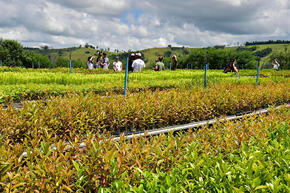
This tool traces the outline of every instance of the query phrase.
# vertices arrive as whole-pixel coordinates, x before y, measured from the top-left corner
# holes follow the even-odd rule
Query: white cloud
[[[79,11],[88,13],[94,15],[99,15],[108,16],[106,15],[113,16],[121,16],[124,10],[128,10],[130,6],[130,1],[132,0],[81,0],[83,1],[75,0],[52,0],[50,1],[64,6],[65,7],[73,9]]]
[[[192,1],[186,0],[116,0],[44,0],[1,0],[0,6],[4,11],[0,12],[0,37],[22,41],[23,45],[36,46],[42,44],[46,44],[56,47],[76,46],[87,42],[105,48],[109,47],[112,49],[116,48],[123,50],[165,46],[169,44],[176,46],[205,46],[258,40],[277,39],[289,39],[290,31],[289,14],[290,10],[289,0],[217,0],[196,0]]]

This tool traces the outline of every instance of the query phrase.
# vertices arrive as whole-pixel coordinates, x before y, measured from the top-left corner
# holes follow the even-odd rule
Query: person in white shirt
[[[134,60],[132,64],[133,72],[142,72],[143,68],[145,67],[145,63],[141,58],[142,54],[141,56],[141,53],[137,53],[136,55],[136,59]]]
[[[122,70],[122,63],[123,62],[119,61],[119,57],[117,55],[116,60],[113,64],[113,68],[115,72],[121,72]]]
[[[275,57],[274,62],[272,62],[273,68],[274,69],[278,71],[280,66],[280,65],[277,61]]]
[[[88,63],[87,64],[89,69],[92,69],[90,70],[94,69],[94,64],[93,63],[94,57],[90,56],[88,59]]]

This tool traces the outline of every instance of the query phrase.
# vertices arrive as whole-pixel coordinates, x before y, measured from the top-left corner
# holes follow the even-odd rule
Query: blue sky
[[[133,16],[135,20],[138,20],[141,15],[144,14],[144,11],[140,9],[138,10],[129,10],[124,12],[122,16],[121,21],[126,24],[134,24],[134,22],[132,22],[127,18],[131,15]]]

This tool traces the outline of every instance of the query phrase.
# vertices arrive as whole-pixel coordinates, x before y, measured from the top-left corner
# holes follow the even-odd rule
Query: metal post
[[[209,68],[208,67],[207,65],[209,64],[207,64],[203,66],[203,70],[205,71]]]
[[[70,59],[69,63],[70,69],[70,75],[72,72],[72,66],[71,55],[71,51],[70,54]]]
[[[187,63],[187,68],[188,70],[189,66]]]
[[[204,88],[208,87],[207,86],[207,72],[208,64],[205,64],[205,71],[204,84]]]
[[[260,59],[258,59],[257,68],[257,76],[256,85],[260,84],[259,83],[259,79],[260,65]]]
[[[49,70],[51,73],[51,56],[49,56]]]
[[[126,96],[127,95],[126,90],[127,92],[127,87],[128,73],[128,68],[129,58],[127,57],[126,65],[125,78],[124,92],[124,96]]]
[[[40,62],[38,60],[38,67],[40,70]]]
[[[172,64],[172,63],[170,63],[170,70],[171,72]]]
[[[191,65],[191,70],[192,68],[192,63]]]
[[[2,67],[2,60],[0,60],[0,67]]]

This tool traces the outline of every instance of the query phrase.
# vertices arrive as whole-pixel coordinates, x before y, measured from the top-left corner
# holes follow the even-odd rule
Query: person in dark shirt
[[[230,63],[225,67],[224,72],[225,73],[229,72],[233,72],[238,73],[238,71],[237,66],[236,68],[237,63],[236,59],[232,58],[230,61]]]
[[[102,68],[103,66],[102,67],[103,58],[103,54],[104,53],[100,52],[99,51],[96,64],[96,68]]]
[[[133,53],[129,56],[129,60],[128,67],[129,72],[133,72],[133,67],[132,66],[133,62],[136,58],[135,54]]]
[[[177,57],[178,56],[174,55],[172,57],[172,70],[176,70],[178,65],[178,62]]]

